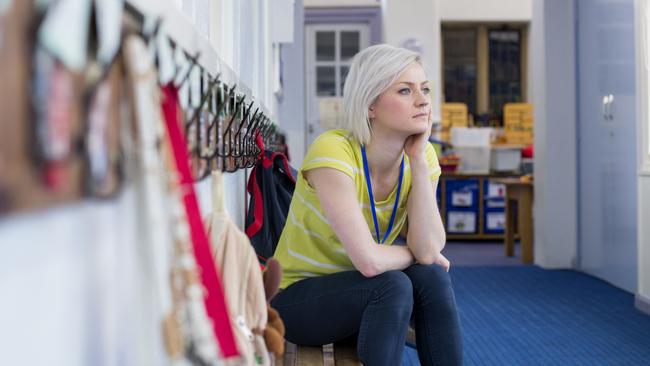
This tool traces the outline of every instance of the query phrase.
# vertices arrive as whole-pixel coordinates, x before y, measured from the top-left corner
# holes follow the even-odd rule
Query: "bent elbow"
[[[361,271],[361,273],[364,277],[369,278],[371,278],[376,276],[380,273],[378,271],[374,270],[364,270],[366,271]]]
[[[380,273],[379,272],[377,268],[372,262],[368,261],[367,261],[363,263],[361,263],[358,267],[357,265],[357,269],[364,277],[369,278],[376,276]]]

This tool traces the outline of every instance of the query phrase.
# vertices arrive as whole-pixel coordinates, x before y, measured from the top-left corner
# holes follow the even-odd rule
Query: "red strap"
[[[253,195],[254,205],[254,210],[253,214],[254,220],[246,229],[246,233],[249,238],[251,238],[261,229],[263,221],[263,209],[264,203],[262,199],[262,195],[257,179],[257,165],[252,171],[249,178],[248,187],[248,192]]]
[[[164,93],[162,107],[175,161],[179,176],[182,195],[192,239],[194,254],[198,265],[202,283],[206,290],[204,301],[207,313],[212,321],[213,330],[220,347],[223,357],[239,356],[234,337],[220,279],[211,252],[208,236],[202,221],[190,171],[188,149],[180,125],[177,88],[171,84],[163,88]]]

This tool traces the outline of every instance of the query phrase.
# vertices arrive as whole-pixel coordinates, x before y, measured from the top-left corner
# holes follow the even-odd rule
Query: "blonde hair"
[[[360,144],[364,145],[370,142],[372,132],[368,115],[368,108],[375,102],[376,98],[390,86],[408,66],[415,62],[422,64],[419,54],[406,49],[394,47],[386,44],[381,44],[366,48],[354,56],[344,85],[342,105],[344,114],[340,127],[348,130],[351,134]]]

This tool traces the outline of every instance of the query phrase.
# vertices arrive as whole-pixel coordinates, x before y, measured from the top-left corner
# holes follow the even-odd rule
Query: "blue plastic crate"
[[[475,178],[467,179],[448,179],[446,182],[446,190],[445,194],[446,206],[446,229],[449,234],[474,234],[478,232],[479,216],[479,180]]]
[[[483,222],[484,228],[483,232],[487,234],[503,234],[505,227],[505,185],[498,183],[492,182],[489,180],[484,180],[484,213]]]
[[[446,198],[447,210],[462,210],[478,211],[479,203],[479,179],[448,179],[446,183]]]

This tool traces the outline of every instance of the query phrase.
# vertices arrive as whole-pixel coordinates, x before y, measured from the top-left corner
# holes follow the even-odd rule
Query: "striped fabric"
[[[303,172],[313,169],[324,167],[336,169],[351,177],[355,184],[359,206],[368,225],[368,230],[374,233],[374,226],[364,174],[360,145],[349,136],[347,131],[339,129],[325,132],[315,140],[309,149],[299,173],[287,220],[274,255],[280,262],[285,272],[280,287],[285,288],[301,279],[355,269],[324,214],[314,190],[303,177]],[[406,156],[403,187],[393,229],[385,244],[391,244],[406,223],[406,205],[411,186],[411,178],[408,155]],[[388,225],[396,193],[396,187],[385,200],[376,202],[376,210],[382,238]],[[431,173],[431,181],[436,180],[440,174],[440,168],[433,147],[429,144],[425,150]]]

